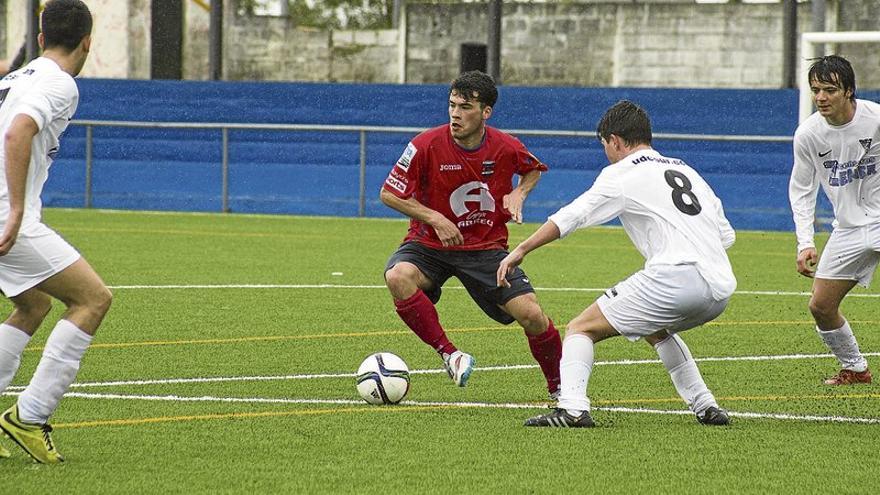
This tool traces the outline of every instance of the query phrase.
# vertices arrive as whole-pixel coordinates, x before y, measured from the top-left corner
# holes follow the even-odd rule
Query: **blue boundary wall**
[[[104,80],[80,79],[81,97],[76,119],[176,122],[272,123],[430,127],[446,122],[447,85],[398,85]],[[490,124],[504,129],[593,130],[605,109],[620,99],[630,99],[644,106],[652,117],[654,133],[791,135],[796,127],[797,95],[794,90],[755,90],[502,87]],[[250,212],[350,216],[358,215],[359,135],[349,132],[231,130],[229,136],[229,205],[231,212]],[[146,129],[94,127],[92,191],[94,208],[202,211],[221,211],[221,133],[217,130]],[[787,183],[792,160],[791,143],[759,143],[656,140],[654,146],[665,155],[680,157],[702,172],[724,202],[729,218],[737,229],[791,230],[793,226],[788,208]],[[523,136],[522,141],[551,168],[526,203],[526,221],[541,221],[589,187],[607,161],[597,139]],[[72,125],[65,136],[44,195],[46,206],[78,207],[84,204],[85,176],[85,127]],[[367,134],[367,217],[394,217],[398,214],[378,202],[378,188],[412,135],[389,133]]]

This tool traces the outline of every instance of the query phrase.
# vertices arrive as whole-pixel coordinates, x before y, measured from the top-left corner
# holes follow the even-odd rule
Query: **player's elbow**
[[[736,240],[736,236],[735,231],[731,230],[722,234],[722,244],[725,250],[728,249],[734,245]]]
[[[387,206],[391,206],[390,204],[391,198],[393,195],[383,188],[380,191],[379,198],[381,202]]]

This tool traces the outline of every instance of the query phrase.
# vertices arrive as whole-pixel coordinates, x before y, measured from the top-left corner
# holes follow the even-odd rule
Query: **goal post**
[[[863,43],[880,42],[880,31],[844,31],[840,32],[806,32],[801,35],[801,66],[799,78],[799,123],[803,121],[812,114],[813,108],[809,83],[807,76],[815,44],[832,43]]]

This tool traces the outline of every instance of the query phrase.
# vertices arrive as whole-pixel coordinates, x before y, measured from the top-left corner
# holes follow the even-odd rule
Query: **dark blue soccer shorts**
[[[524,271],[517,267],[506,278],[512,287],[497,287],[496,282],[496,273],[501,261],[509,253],[504,250],[454,251],[433,249],[414,242],[407,242],[399,247],[389,260],[385,268],[386,272],[401,261],[413,264],[429,279],[433,282],[433,287],[425,292],[429,299],[436,304],[440,299],[442,287],[449,278],[454,276],[459,279],[478,306],[492,319],[506,325],[516,320],[499,307],[517,296],[535,291]]]

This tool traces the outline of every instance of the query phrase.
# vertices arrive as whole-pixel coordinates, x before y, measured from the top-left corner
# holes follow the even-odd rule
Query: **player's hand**
[[[510,287],[510,283],[506,279],[507,275],[516,267],[520,265],[524,257],[518,249],[515,249],[507,255],[501,262],[496,274],[497,287]]]
[[[798,253],[797,260],[797,271],[802,275],[811,278],[813,278],[815,271],[815,267],[818,261],[818,256],[815,248],[806,248]]]
[[[503,197],[503,206],[510,214],[513,220],[518,224],[522,224],[522,209],[525,199],[521,189],[519,188],[514,188],[511,192]]]
[[[463,236],[462,234],[456,225],[444,216],[438,213],[432,220],[431,225],[434,229],[443,247],[456,246],[463,244]]]
[[[20,221],[17,222],[11,219],[9,219],[6,224],[2,234],[0,237],[0,256],[6,255],[11,250],[17,239],[20,227]]]

